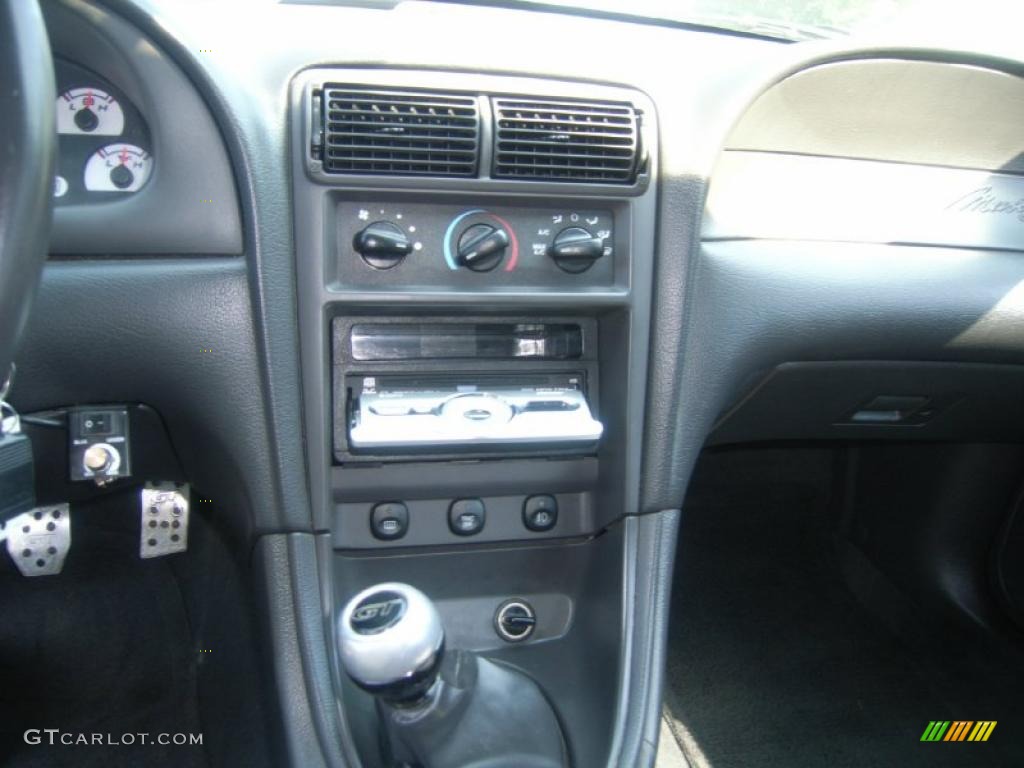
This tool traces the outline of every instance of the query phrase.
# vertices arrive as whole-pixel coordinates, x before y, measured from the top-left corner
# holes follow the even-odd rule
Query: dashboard
[[[1019,285],[1024,284],[1020,126],[1024,64],[971,52],[852,42],[796,45],[687,27],[456,3],[254,3],[241,24],[238,4],[57,0],[44,4],[55,58],[59,148],[51,254],[19,372],[24,412],[81,402],[143,402],[161,414],[188,477],[226,501],[229,538],[257,572],[281,696],[282,741],[294,765],[343,765],[374,748],[367,703],[342,680],[323,626],[359,588],[394,575],[432,588],[459,644],[521,664],[549,686],[580,765],[640,765],[654,744],[677,514],[696,458],[705,445],[792,439],[1006,439],[1022,433],[1016,366],[1024,361]],[[531,643],[513,647],[493,635],[491,603],[524,594],[556,617]],[[892,424],[856,418],[870,401],[909,392],[930,405]],[[565,40],[587,40],[566,56]],[[501,38],[464,32],[501,29]]]

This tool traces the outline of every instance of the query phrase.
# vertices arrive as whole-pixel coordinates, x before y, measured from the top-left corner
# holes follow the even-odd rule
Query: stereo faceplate
[[[573,315],[485,316],[467,314],[459,317],[339,317],[332,319],[333,427],[334,457],[341,465],[452,459],[465,460],[523,457],[575,457],[597,453],[604,433],[596,358],[598,340],[596,320]]]
[[[584,393],[580,374],[523,378],[515,376],[478,378],[471,376],[426,381],[419,377],[363,377],[350,385],[349,442],[354,451],[451,449],[468,448],[483,450],[504,446],[532,446],[538,448],[549,446],[593,448],[603,432],[603,425],[593,418]]]

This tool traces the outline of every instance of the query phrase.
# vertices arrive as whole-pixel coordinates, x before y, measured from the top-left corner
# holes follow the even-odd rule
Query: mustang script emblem
[[[1004,214],[1015,215],[1018,221],[1024,222],[1024,197],[1015,199],[1000,198],[993,190],[991,186],[986,186],[975,190],[955,200],[947,206],[947,210],[954,208],[959,211],[989,214]]]

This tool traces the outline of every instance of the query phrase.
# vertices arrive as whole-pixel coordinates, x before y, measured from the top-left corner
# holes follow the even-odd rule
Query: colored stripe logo
[[[965,741],[978,742],[988,741],[998,721],[930,721],[919,740],[923,742],[935,742],[939,741],[954,742],[961,742]]]

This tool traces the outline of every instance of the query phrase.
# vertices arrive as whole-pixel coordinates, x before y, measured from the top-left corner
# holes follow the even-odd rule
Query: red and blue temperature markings
[[[508,233],[510,240],[510,250],[509,257],[504,266],[504,271],[509,272],[515,269],[518,261],[519,251],[518,240],[510,223],[501,217],[482,209],[472,209],[459,214],[449,225],[444,236],[444,257],[449,268],[454,271],[459,268],[453,254],[453,236],[456,229],[461,222],[470,216],[477,214],[483,214],[492,220]]]

